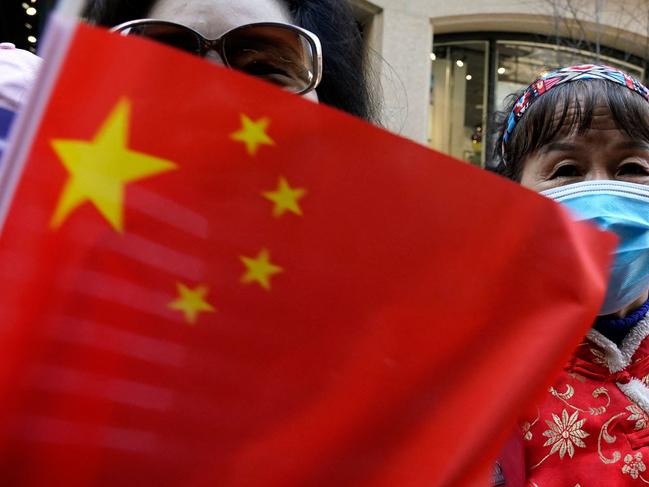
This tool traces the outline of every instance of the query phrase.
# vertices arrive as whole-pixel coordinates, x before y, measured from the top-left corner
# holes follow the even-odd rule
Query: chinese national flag
[[[177,51],[142,40],[117,36],[84,25],[50,36],[51,47],[38,93],[21,119],[6,165],[2,197],[11,200],[0,246],[0,313],[2,326],[0,381],[0,477],[3,486],[346,486],[399,487],[468,485],[486,471],[521,407],[549,381],[595,317],[602,298],[612,237],[588,226],[572,223],[559,206],[520,187],[332,110]]]

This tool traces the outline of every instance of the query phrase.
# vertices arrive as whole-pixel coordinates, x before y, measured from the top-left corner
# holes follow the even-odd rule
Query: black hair
[[[606,80],[577,80],[556,86],[534,101],[517,124],[506,147],[506,153],[501,152],[502,142],[507,123],[507,119],[518,99],[524,91],[510,95],[506,109],[498,114],[499,124],[498,136],[493,149],[492,167],[495,166],[495,172],[514,181],[520,182],[526,156],[550,143],[559,136],[568,133],[584,134],[592,125],[595,107],[606,106],[617,128],[634,140],[641,140],[649,143],[649,102],[628,88]]]
[[[323,76],[322,81],[316,91],[321,102],[332,106],[369,121],[376,121],[376,104],[373,96],[362,37],[350,6],[346,0],[282,0],[287,3],[294,23],[316,34],[321,40],[323,52]],[[156,0],[90,0],[87,4],[84,15],[88,20],[99,25],[110,27],[131,20],[147,17]]]

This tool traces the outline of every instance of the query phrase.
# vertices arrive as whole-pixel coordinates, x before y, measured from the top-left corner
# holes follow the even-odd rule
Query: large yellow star
[[[272,192],[266,192],[262,193],[263,196],[274,203],[273,214],[276,217],[280,217],[287,211],[302,216],[302,211],[299,205],[299,200],[306,195],[306,190],[302,188],[291,188],[286,178],[280,177],[277,190]]]
[[[185,316],[186,321],[191,324],[195,324],[199,313],[204,312],[216,312],[215,308],[205,299],[208,292],[208,286],[200,285],[192,289],[181,283],[177,283],[177,288],[178,298],[168,304],[169,308],[183,312]]]
[[[251,283],[256,282],[263,288],[267,290],[271,290],[270,278],[274,275],[283,272],[282,268],[274,264],[270,260],[270,256],[267,249],[262,249],[256,258],[252,258],[243,256],[239,257],[248,271],[243,275],[241,281],[244,283]]]
[[[230,135],[231,139],[239,142],[243,142],[249,155],[254,156],[258,151],[260,145],[275,145],[275,143],[266,132],[271,121],[267,118],[262,118],[256,121],[252,121],[247,115],[241,113],[241,128],[239,131],[235,132]]]
[[[60,160],[69,173],[69,177],[61,194],[50,224],[55,228],[61,225],[73,211],[86,202],[92,203],[116,231],[122,232],[124,227],[124,196],[125,184],[177,168],[173,162],[128,149],[127,144],[129,128],[130,102],[123,98],[116,105],[91,141],[72,139],[54,139],[51,143]]]

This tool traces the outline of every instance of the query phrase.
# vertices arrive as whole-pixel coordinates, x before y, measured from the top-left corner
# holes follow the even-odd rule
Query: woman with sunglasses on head
[[[291,91],[314,99],[370,121],[375,120],[375,112],[366,72],[363,43],[349,4],[344,0],[195,0],[189,2],[180,0],[89,0],[85,15],[89,21],[112,28],[122,35],[140,35],[197,54],[279,85]]]

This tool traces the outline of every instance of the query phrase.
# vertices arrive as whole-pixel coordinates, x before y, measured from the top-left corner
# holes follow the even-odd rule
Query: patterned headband
[[[579,80],[607,80],[626,87],[640,95],[649,102],[649,89],[632,77],[616,68],[602,65],[578,65],[563,68],[546,74],[531,84],[517,101],[507,120],[506,128],[503,138],[501,149],[502,162],[506,165],[505,152],[515,127],[533,102],[544,93],[555,87],[568,82]]]

